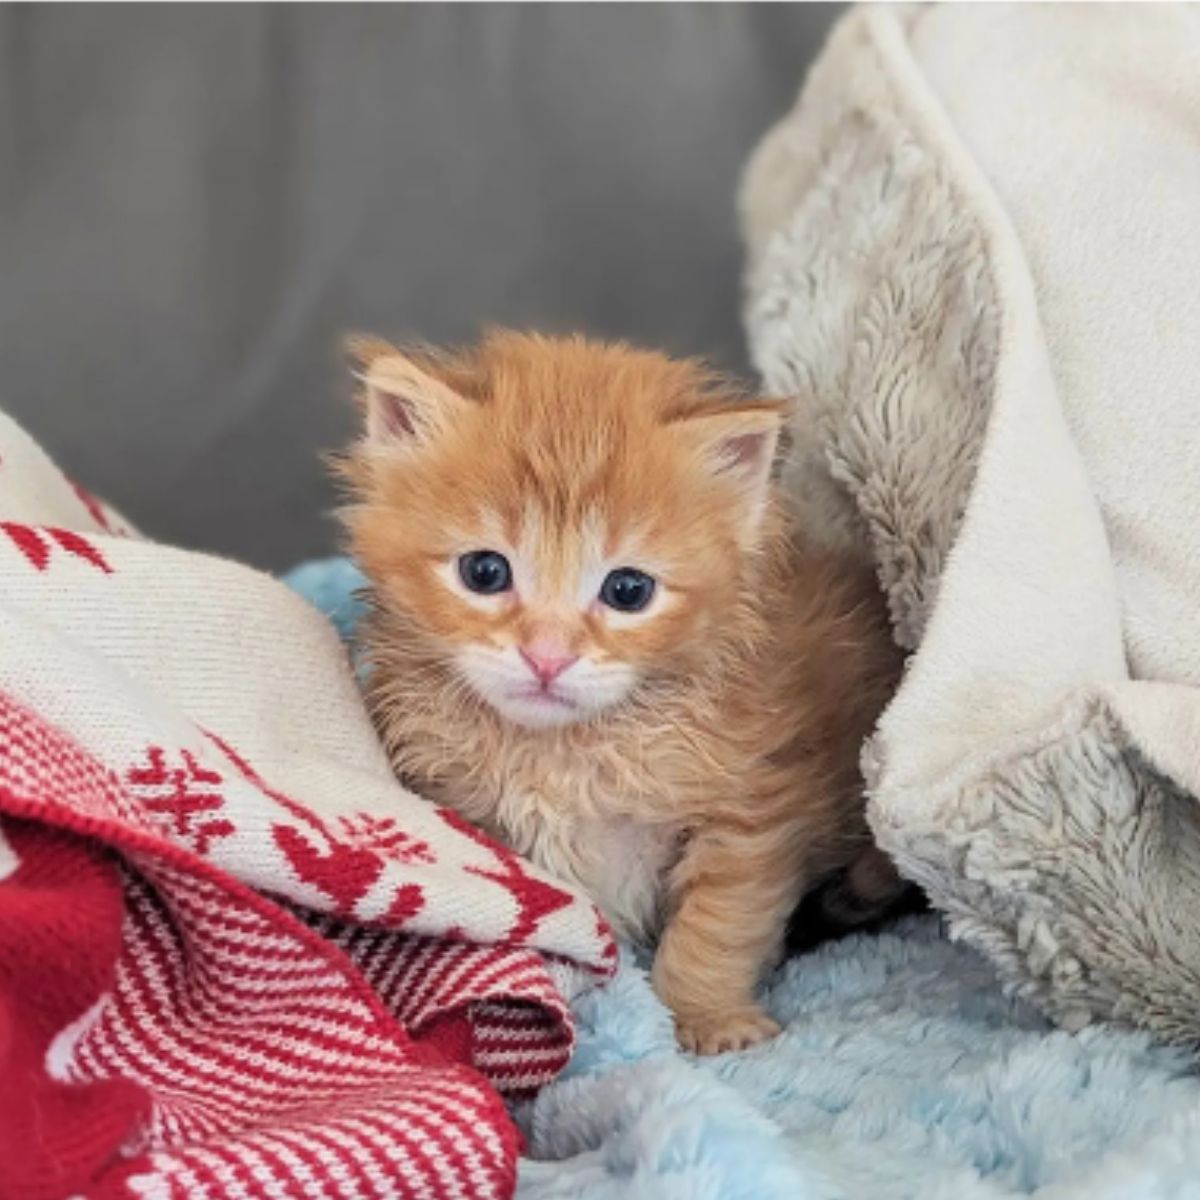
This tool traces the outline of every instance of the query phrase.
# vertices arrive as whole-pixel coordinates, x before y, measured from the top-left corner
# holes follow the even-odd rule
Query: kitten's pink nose
[[[519,652],[531,671],[543,687],[547,687],[577,660],[577,656],[568,655],[559,645],[534,643],[529,646],[519,648]]]

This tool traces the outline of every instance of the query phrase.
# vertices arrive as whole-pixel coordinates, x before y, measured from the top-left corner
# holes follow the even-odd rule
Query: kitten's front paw
[[[781,1027],[761,1009],[752,1006],[727,1012],[678,1017],[676,1021],[677,1038],[681,1047],[686,1051],[700,1055],[711,1055],[743,1049],[780,1034]]]

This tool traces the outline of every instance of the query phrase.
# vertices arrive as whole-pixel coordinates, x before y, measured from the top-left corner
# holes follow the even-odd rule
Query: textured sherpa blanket
[[[747,317],[753,356],[771,392],[799,397],[795,447],[785,477],[814,527],[876,560],[899,637],[915,654],[867,756],[871,822],[880,841],[948,916],[951,930],[992,958],[1007,983],[1071,1030],[1100,1017],[1136,1024],[1185,1044],[1200,1038],[1200,289],[1200,13],[1184,5],[892,5],[853,11],[838,28],[793,109],[758,148],[746,176],[741,205],[750,252]]]
[[[574,1040],[567,998],[611,972],[616,953],[593,906],[535,872],[504,847],[397,786],[370,727],[342,645],[326,620],[276,581],[234,564],[153,544],[64,476],[20,429],[0,415],[0,1196],[5,1200],[258,1200],[431,1200],[510,1196],[515,1186],[518,1135],[500,1099],[536,1090],[566,1063]]]
[[[699,1060],[678,1052],[670,1016],[654,994],[643,969],[626,953],[611,984],[582,994],[574,1004],[579,1042],[567,1071],[519,1111],[529,1155],[520,1164],[519,1200],[990,1200],[1035,1195],[1044,1200],[1192,1200],[1200,1195],[1200,1081],[1185,1050],[1156,1045],[1148,1035],[1098,1025],[1075,1033],[1057,1030],[1028,1003],[1005,995],[993,967],[978,952],[945,938],[939,917],[909,919],[883,935],[852,937],[789,961],[771,980],[764,1001],[785,1030],[779,1038],[743,1053]],[[364,580],[345,559],[327,559],[298,567],[286,579],[350,635],[361,610],[352,593]]]

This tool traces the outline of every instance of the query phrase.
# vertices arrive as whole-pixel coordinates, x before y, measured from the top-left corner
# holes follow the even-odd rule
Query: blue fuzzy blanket
[[[847,938],[790,960],[770,983],[767,1006],[785,1028],[781,1037],[743,1053],[699,1061],[677,1052],[668,1015],[653,995],[642,968],[627,954],[614,981],[578,1004],[579,1050],[565,1075],[517,1115],[527,1132],[530,1158],[523,1163],[519,1200],[981,1200],[1034,1195],[1047,1200],[1189,1200],[1200,1197],[1200,1080],[1183,1052],[1154,1046],[1143,1035],[1096,1027],[1073,1035],[1053,1030],[1032,1010],[1003,996],[991,968],[972,951],[945,940],[936,917],[906,919],[885,934]],[[298,567],[287,579],[349,634],[362,609],[351,595],[360,577],[343,559]]]

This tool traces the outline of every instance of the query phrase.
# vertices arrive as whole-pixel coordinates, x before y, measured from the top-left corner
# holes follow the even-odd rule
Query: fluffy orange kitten
[[[451,355],[356,342],[366,431],[341,466],[354,498],[345,515],[354,553],[372,584],[372,613],[365,627],[369,702],[398,775],[418,791],[463,813],[543,866],[589,891],[622,936],[658,943],[652,981],[674,1014],[681,1044],[704,1054],[744,1046],[778,1030],[755,1002],[755,984],[780,951],[787,918],[803,894],[845,868],[842,893],[867,916],[895,895],[898,881],[866,828],[857,754],[896,681],[898,663],[878,589],[869,573],[807,545],[770,481],[784,407],[743,395],[696,363],[592,341],[494,333],[475,349]]]

